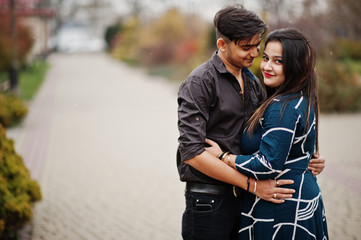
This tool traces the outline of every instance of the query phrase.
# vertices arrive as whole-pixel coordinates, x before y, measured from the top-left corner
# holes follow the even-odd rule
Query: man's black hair
[[[240,4],[236,4],[225,7],[217,12],[214,18],[214,25],[216,29],[216,38],[227,37],[231,41],[235,41],[236,45],[239,41],[246,40],[251,40],[254,35],[259,34],[262,36],[267,30],[267,26],[254,12],[247,10]]]

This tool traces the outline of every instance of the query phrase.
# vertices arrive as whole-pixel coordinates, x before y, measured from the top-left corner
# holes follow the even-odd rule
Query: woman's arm
[[[285,103],[281,101],[279,102],[274,102],[269,105],[263,117],[262,128],[262,132],[259,152],[251,155],[239,155],[235,157],[235,165],[237,170],[244,174],[253,176],[257,179],[274,179],[281,173],[287,160],[288,160],[289,154],[294,142],[297,127],[302,120],[299,111],[292,102],[288,103],[284,111],[281,111]]]
[[[283,104],[282,102],[276,102],[271,104],[265,112],[262,128],[262,135],[260,145],[260,149],[257,153],[250,155],[230,155],[223,158],[224,161],[234,168],[245,175],[250,176],[256,179],[273,179],[281,173],[293,143],[297,126],[300,119],[300,116],[298,112],[292,104],[288,104],[284,112],[281,111]],[[211,154],[216,154],[220,151],[219,147],[214,147],[215,143],[209,140],[206,141],[213,147],[206,150],[213,152]]]
[[[206,151],[193,158],[186,161],[186,163],[190,165],[196,169],[211,177],[216,179],[247,190],[247,177],[236,170],[231,168],[212,154]],[[275,203],[283,203],[285,198],[290,198],[295,191],[292,189],[278,187],[280,186],[293,184],[293,180],[279,180],[277,185],[275,180],[266,180],[264,181],[257,181],[257,185],[255,195],[267,201]],[[250,178],[250,183],[249,192],[253,193],[255,185],[255,180]],[[273,198],[275,193],[278,195],[277,199]]]

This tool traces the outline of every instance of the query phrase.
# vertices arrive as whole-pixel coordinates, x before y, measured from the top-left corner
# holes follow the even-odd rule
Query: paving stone
[[[9,130],[8,134],[16,140],[16,147],[30,169],[34,178],[38,180],[42,188],[43,200],[35,205],[33,222],[24,231],[22,239],[45,240],[96,240],[141,239],[174,240],[181,239],[181,218],[184,207],[184,184],[179,181],[175,160],[178,133],[177,128],[177,109],[176,100],[177,86],[162,79],[150,77],[143,71],[128,67],[102,54],[80,54],[64,55],[58,54],[50,56],[51,68],[37,97],[31,105],[29,115],[19,128]],[[326,169],[318,178],[323,194],[328,222],[330,239],[361,239],[361,174],[360,125],[361,113],[352,115],[322,115],[320,126],[320,144],[321,154],[327,158]]]

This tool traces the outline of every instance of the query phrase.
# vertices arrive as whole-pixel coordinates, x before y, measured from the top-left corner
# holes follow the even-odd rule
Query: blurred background
[[[67,239],[180,239],[181,215],[184,207],[183,186],[178,179],[175,164],[177,141],[176,93],[179,85],[194,68],[211,57],[216,48],[213,18],[216,12],[226,5],[238,3],[255,12],[268,24],[270,31],[278,28],[291,27],[299,29],[310,38],[318,54],[317,63],[321,117],[320,141],[321,153],[327,158],[326,168],[319,180],[324,195],[331,239],[360,239],[361,201],[361,152],[358,145],[361,140],[361,0],[182,0],[0,0],[0,239],[44,239],[48,240]],[[259,66],[261,58],[257,58],[251,69],[261,80]],[[132,197],[124,199],[124,193]]]
[[[361,109],[360,93],[361,53],[361,33],[360,16],[361,2],[349,0],[298,0],[286,1],[282,0],[224,1],[187,0],[178,2],[174,0],[80,0],[0,0],[1,32],[1,47],[0,78],[3,83],[6,78],[5,71],[9,74],[11,88],[15,86],[17,70],[30,65],[36,60],[55,51],[71,53],[76,52],[95,52],[105,50],[116,59],[149,69],[150,74],[160,75],[176,81],[182,81],[190,70],[209,57],[215,48],[215,40],[212,22],[215,12],[226,4],[240,3],[259,14],[272,30],[281,27],[295,27],[310,37],[318,53],[318,62],[317,66],[320,77],[320,99],[322,111],[332,112],[357,111]],[[252,69],[259,77],[259,58]]]

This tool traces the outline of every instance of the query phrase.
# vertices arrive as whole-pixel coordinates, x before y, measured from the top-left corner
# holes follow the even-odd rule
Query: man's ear
[[[217,43],[217,47],[220,51],[224,52],[226,50],[227,46],[227,45],[226,41],[222,38],[218,38]]]

